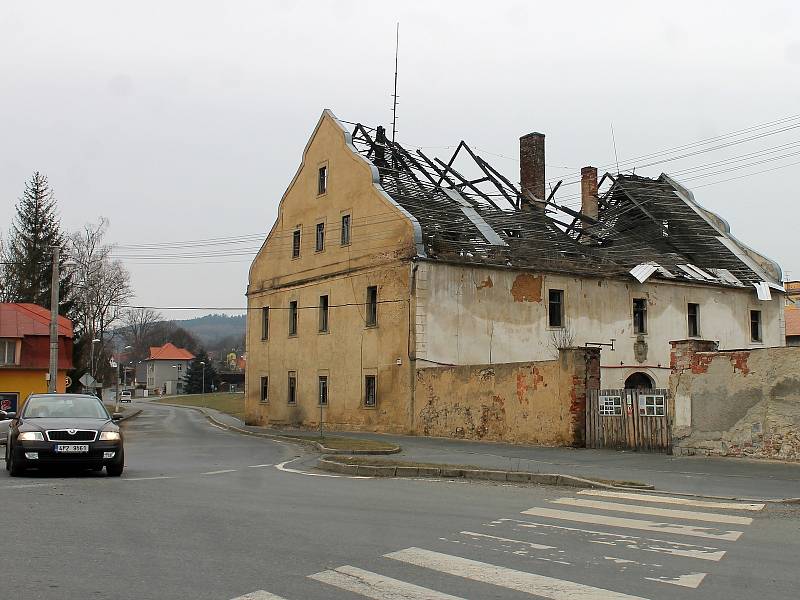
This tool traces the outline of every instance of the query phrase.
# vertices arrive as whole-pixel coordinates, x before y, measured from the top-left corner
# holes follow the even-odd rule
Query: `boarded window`
[[[319,297],[319,332],[328,332],[329,314],[329,299],[328,295],[323,295]]]
[[[760,310],[750,310],[750,321],[751,341],[756,342],[762,342],[762,316]]]
[[[318,378],[318,399],[319,405],[324,406],[328,406],[328,377],[321,375]]]
[[[341,245],[350,245],[351,233],[350,229],[351,225],[351,216],[348,214],[341,216]]]
[[[261,340],[267,340],[269,336],[269,307],[262,307],[261,314]]]
[[[599,396],[599,414],[603,416],[622,416],[622,400],[620,396]]]
[[[548,304],[549,326],[557,328],[563,327],[564,318],[563,309],[564,290],[550,289],[548,293]]]
[[[367,287],[366,300],[366,326],[371,327],[377,325],[377,294],[378,290],[376,285]]]
[[[291,301],[289,304],[289,336],[297,335],[298,325],[298,305],[297,301]]]
[[[324,250],[325,238],[325,223],[317,223],[316,228],[315,248],[316,252],[320,252]]]
[[[647,299],[637,298],[633,300],[633,325],[635,334],[643,334],[647,333]]]
[[[327,166],[323,166],[319,168],[318,175],[318,195],[325,194],[327,190],[328,170]]]
[[[693,303],[688,303],[687,313],[688,323],[688,337],[697,337],[700,335],[699,330],[699,304]]]
[[[364,406],[369,407],[375,407],[377,402],[376,391],[376,375],[366,375],[364,381]]]
[[[292,257],[296,258],[300,256],[301,240],[301,229],[297,229],[293,231],[292,250]]]
[[[268,376],[262,376],[260,380],[260,401],[265,403],[268,402]]]
[[[287,398],[287,403],[291,405],[296,404],[297,400],[297,377],[295,371],[288,371]]]

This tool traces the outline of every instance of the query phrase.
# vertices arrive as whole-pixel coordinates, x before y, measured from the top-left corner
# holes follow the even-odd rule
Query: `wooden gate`
[[[673,421],[668,402],[668,389],[635,390],[629,389],[607,389],[605,390],[590,390],[587,397],[586,418],[586,448],[597,448],[631,449],[655,452],[669,452],[671,448],[671,429]]]

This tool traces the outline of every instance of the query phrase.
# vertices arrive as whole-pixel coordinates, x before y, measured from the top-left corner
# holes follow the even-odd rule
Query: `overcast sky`
[[[390,124],[395,22],[401,22],[398,141],[444,156],[463,138],[512,179],[518,181],[518,136],[535,130],[547,134],[548,178],[576,178],[582,165],[613,163],[612,122],[620,161],[800,114],[800,2],[781,2],[464,2],[307,2],[229,1],[45,2],[4,0],[0,7],[0,229],[6,231],[26,179],[37,169],[46,174],[55,190],[64,228],[74,229],[103,215],[110,220],[109,240],[126,246],[251,235],[240,244],[149,249],[119,248],[119,255],[144,254],[154,258],[127,259],[139,305],[243,307],[250,255],[275,220],[277,204],[297,167],[305,144],[324,107],[344,120]],[[727,218],[735,236],[779,262],[792,278],[799,278],[800,168],[800,159],[800,115],[780,125],[786,131],[635,172],[652,176],[755,154],[752,158],[689,172],[683,178],[701,204]],[[166,259],[164,255],[222,251],[239,253],[204,258]],[[176,318],[191,314],[164,312]]]

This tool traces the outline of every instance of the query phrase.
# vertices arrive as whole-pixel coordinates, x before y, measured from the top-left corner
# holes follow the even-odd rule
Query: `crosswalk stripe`
[[[643,598],[564,580],[516,570],[500,566],[414,547],[384,555],[385,557],[444,573],[498,586],[554,600],[644,600]]]
[[[762,503],[747,503],[725,502],[698,500],[691,498],[676,497],[647,494],[642,494],[594,489],[587,489],[576,492],[581,495],[585,495],[632,500],[644,502],[692,506],[713,509],[739,510],[752,511],[761,511],[766,505]]]
[[[691,588],[697,588],[702,582],[707,573],[691,573],[693,574],[681,575],[675,578],[661,577],[645,577],[645,579],[653,581]]]
[[[287,600],[282,597],[262,590],[258,590],[238,597],[231,600]]]
[[[560,498],[549,502],[557,504],[612,511],[682,519],[721,523],[748,525],[752,523],[753,518],[734,515],[703,512],[692,511],[646,506],[572,498]]]
[[[544,550],[555,549],[557,547],[520,540],[491,535],[468,531],[460,531],[461,534],[473,537],[478,537],[526,545],[534,549]]]
[[[521,512],[522,514],[587,523],[642,530],[730,541],[736,541],[742,535],[742,531],[724,531],[702,527],[665,523],[636,519],[609,516],[600,514],[566,511],[554,509],[535,507]]]
[[[502,519],[498,522],[508,521],[525,528],[535,528],[543,527],[567,531],[586,533],[607,538],[617,538],[621,544],[631,544],[627,547],[640,551],[662,553],[717,562],[723,558],[726,552],[715,548],[658,539],[605,532],[586,529],[510,519]],[[616,545],[612,542],[604,541],[592,542],[590,539],[590,543],[598,543]],[[658,546],[654,544],[663,544]]]
[[[347,565],[333,570],[325,571],[308,576],[311,579],[376,600],[465,600],[461,598],[395,579]]]

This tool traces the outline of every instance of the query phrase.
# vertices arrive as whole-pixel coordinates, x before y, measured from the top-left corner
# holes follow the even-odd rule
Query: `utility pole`
[[[60,277],[59,270],[60,248],[53,245],[52,264],[51,302],[50,343],[49,372],[48,393],[57,393],[58,361],[59,344],[58,341],[58,319],[59,291]]]
[[[398,66],[399,44],[399,21],[396,27],[396,50],[395,61],[394,84],[393,103],[392,114],[393,112],[392,125],[392,142],[394,145],[396,133],[396,129],[397,93]]]

